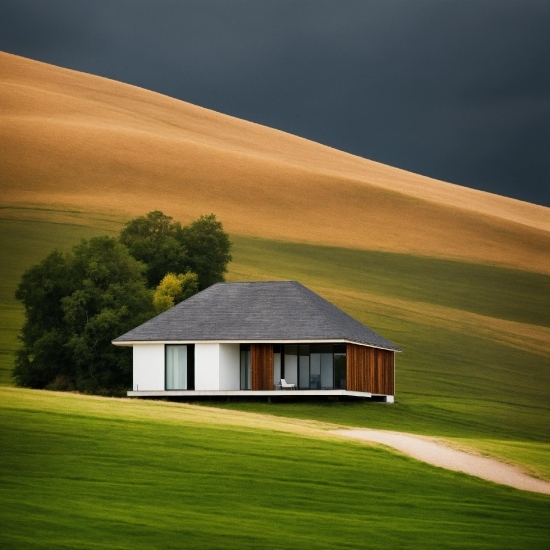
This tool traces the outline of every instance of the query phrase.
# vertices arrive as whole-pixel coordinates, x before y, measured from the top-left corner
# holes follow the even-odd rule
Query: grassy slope
[[[544,312],[550,309],[545,301],[548,277],[514,270],[403,255],[294,244],[233,236],[234,248],[229,278],[234,280],[286,278],[298,279],[403,347],[404,351],[397,359],[397,405],[393,407],[370,406],[362,403],[315,403],[285,404],[247,403],[219,405],[281,415],[320,419],[350,425],[378,427],[468,440],[467,444],[527,466],[537,474],[550,478],[549,444],[547,432],[549,371],[548,364],[548,327]],[[12,292],[22,268],[38,259],[55,246],[66,246],[84,236],[120,227],[120,221],[74,213],[69,221],[64,218],[68,213],[25,210],[10,210],[11,219],[1,221],[5,262],[0,265],[0,280],[5,281],[1,295],[0,322],[8,327],[10,338],[3,354],[4,368],[10,369],[10,348],[15,346],[14,336],[22,313],[12,298]],[[519,344],[513,337],[521,330],[525,336]],[[4,383],[9,383],[8,370],[4,370]],[[525,342],[532,342],[531,350],[525,351]]]
[[[0,388],[0,501],[0,545],[4,548],[154,548],[389,548],[548,548],[547,497],[514,490],[417,462],[385,450],[354,443],[272,430],[267,418],[258,428],[231,422],[231,412],[217,417],[169,403],[133,402]]]
[[[548,266],[548,209],[437,182],[326,148],[317,144],[118,83],[0,54],[2,111],[0,208],[0,384],[7,382],[21,311],[12,296],[21,272],[55,247],[66,248],[83,237],[119,229],[124,218],[159,208],[185,222],[213,210],[236,237],[230,280],[288,278],[299,280],[405,348],[397,362],[397,404],[391,407],[363,404],[287,404],[243,403],[230,406],[275,414],[438,435],[530,468],[533,473],[550,478],[548,427],[550,332]],[[336,544],[335,533],[353,544],[368,540],[388,546],[542,547],[545,543],[540,498],[490,486],[466,477],[433,469],[352,443],[306,442],[289,435],[273,437],[266,433],[175,425],[158,418],[161,404],[118,404],[120,415],[102,401],[100,417],[63,396],[44,409],[48,395],[20,391],[0,400],[1,486],[9,503],[0,514],[2,545],[89,546],[146,545],[159,537],[157,526],[163,524],[167,547],[207,540],[210,545],[266,546],[286,530],[297,534],[290,545]],[[297,477],[309,480],[293,489],[286,480]],[[133,415],[139,408],[148,420],[137,422]],[[268,474],[258,475],[257,464],[264,465]],[[208,477],[195,465],[207,465]],[[328,505],[328,515],[317,512]]]
[[[397,406],[387,407],[357,403],[310,403],[269,405],[263,402],[222,404],[216,406],[304,418],[312,418],[357,426],[367,426],[443,436],[478,449],[530,467],[535,474],[550,477],[550,442],[548,437],[550,384],[549,335],[548,326],[550,307],[549,278],[526,272],[410,256],[302,245],[252,239],[235,238],[235,250],[231,276],[236,279],[296,278],[320,292],[359,319],[399,344],[405,350],[397,359]],[[511,333],[507,324],[498,325],[502,318],[514,320]],[[519,330],[524,336],[519,343],[514,339]],[[467,323],[463,318],[465,309],[469,315]]]

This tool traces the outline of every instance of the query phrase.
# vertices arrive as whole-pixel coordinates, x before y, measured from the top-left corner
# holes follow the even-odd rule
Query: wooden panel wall
[[[363,346],[348,344],[346,351],[346,389],[350,391],[367,391],[368,384],[366,379],[367,377],[367,368],[368,360],[366,354],[367,350],[372,348],[367,348]]]
[[[262,391],[274,389],[274,356],[272,344],[251,344],[251,389]]]
[[[347,344],[347,389],[350,391],[359,391],[377,394],[394,395],[394,352],[392,351],[351,344]]]
[[[394,352],[389,350],[375,349],[373,367],[373,386],[372,393],[376,393],[394,395]]]

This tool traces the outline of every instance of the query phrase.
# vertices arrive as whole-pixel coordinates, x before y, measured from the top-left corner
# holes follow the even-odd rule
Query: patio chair
[[[296,384],[293,384],[287,383],[285,379],[281,379],[281,387],[284,391],[286,389],[295,390],[296,388]]]

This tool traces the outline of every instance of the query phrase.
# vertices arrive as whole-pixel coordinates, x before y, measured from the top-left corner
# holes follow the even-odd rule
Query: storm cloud
[[[396,1],[203,0],[197,1],[15,1],[0,1],[0,49],[42,61],[127,82],[224,113],[270,126],[367,158],[451,182],[546,205],[550,204],[550,3],[526,0]]]

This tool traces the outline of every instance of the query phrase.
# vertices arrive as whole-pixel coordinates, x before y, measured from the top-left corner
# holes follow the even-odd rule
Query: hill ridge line
[[[544,206],[497,194],[430,177],[401,168],[387,165],[378,161],[359,156],[288,132],[259,123],[240,118],[205,107],[198,105],[132,84],[126,83],[110,78],[83,72],[25,58],[4,52],[0,52],[0,64],[4,55],[58,69],[72,75],[80,75],[95,79],[109,81],[117,86],[128,87],[140,93],[151,94],[156,97],[174,102],[174,107],[184,105],[203,113],[217,116],[232,122],[248,125],[252,128],[260,128],[278,134],[282,137],[295,139],[315,146],[337,154],[347,156],[350,160],[366,162],[383,169],[389,168],[400,173],[404,176],[411,176],[432,182],[438,185],[450,186],[452,189],[474,194],[487,199],[493,199],[509,201],[517,207],[524,205],[539,211],[546,218],[536,225],[530,225],[523,222],[517,222],[527,225],[550,231],[550,208]],[[351,178],[355,181],[407,194],[433,202],[438,202],[422,195],[409,185],[406,190],[396,189],[390,185],[385,185],[378,181],[367,181],[361,178]],[[478,212],[501,217],[494,213],[490,213],[483,209],[479,209]],[[338,174],[337,170],[326,169],[326,173]],[[178,125],[170,124],[169,126],[181,130],[185,130]],[[162,122],[168,125],[167,121],[151,118],[154,122]],[[286,160],[285,162],[292,166],[297,166],[295,162]],[[1,78],[0,82],[10,83],[9,79]],[[457,203],[449,203],[450,206],[457,206]],[[100,104],[109,105],[104,100]],[[270,154],[264,158],[273,158]],[[75,97],[74,95],[65,94],[69,97]],[[14,85],[23,86],[20,84],[13,82]],[[36,90],[44,88],[36,86]],[[240,148],[232,146],[235,150]],[[505,217],[503,219],[514,219]]]
[[[208,210],[216,212],[230,233],[293,240],[299,235],[301,240],[338,246],[418,253],[435,257],[466,258],[550,273],[550,239],[550,208],[430,178],[341,151],[283,131],[221,113],[135,86],[27,59],[0,52],[0,97],[4,107],[0,115],[0,142],[4,143],[0,166],[5,176],[1,184],[4,203],[33,202],[47,204],[51,199],[72,208],[86,201],[92,210],[108,207],[130,217],[152,209],[172,209],[170,215],[185,222]],[[186,196],[185,202],[174,201],[174,196]],[[464,243],[456,242],[459,233]]]

